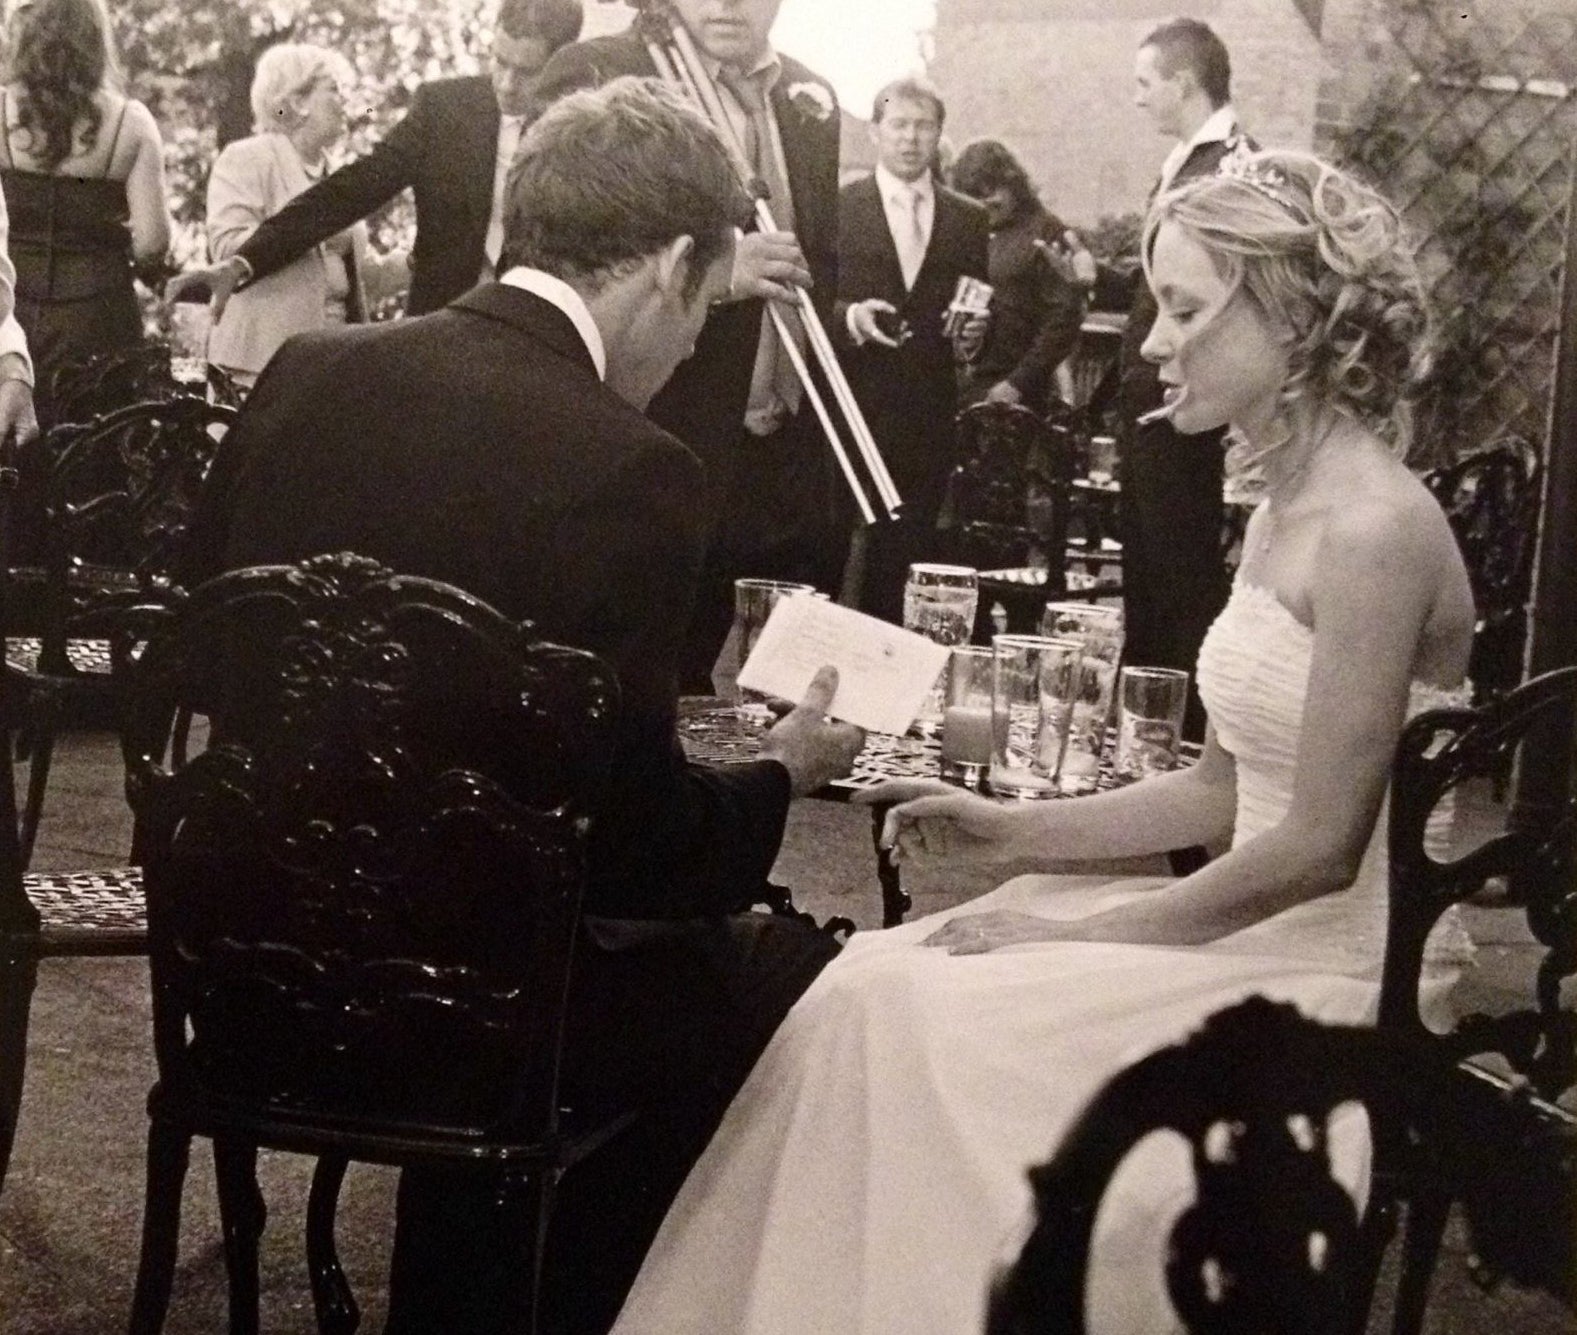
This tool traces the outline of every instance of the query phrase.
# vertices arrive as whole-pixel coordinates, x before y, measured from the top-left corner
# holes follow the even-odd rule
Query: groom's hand
[[[759,752],[760,758],[777,760],[788,770],[793,796],[801,796],[849,774],[866,737],[862,729],[846,723],[833,722],[826,715],[837,689],[837,670],[828,665],[816,672],[803,700],[764,736]]]

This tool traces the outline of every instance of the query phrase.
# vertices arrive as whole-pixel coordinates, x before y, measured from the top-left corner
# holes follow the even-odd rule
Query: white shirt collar
[[[1185,149],[1191,151],[1194,147],[1211,142],[1223,142],[1231,138],[1235,131],[1237,122],[1234,108],[1230,102],[1223,105],[1211,114],[1187,142]]]
[[[878,162],[875,168],[874,175],[880,195],[885,200],[900,200],[906,203],[914,195],[927,202],[935,196],[931,172],[924,172],[913,182],[902,181]]]
[[[535,295],[555,306],[569,318],[582,339],[595,366],[599,379],[605,380],[607,371],[606,351],[602,336],[582,296],[567,283],[555,276],[526,266],[516,266],[503,275],[500,282]]]
[[[1195,148],[1206,143],[1228,141],[1237,130],[1237,121],[1234,109],[1230,101],[1214,111],[1199,127],[1189,139],[1178,142],[1167,155],[1161,171],[1161,180],[1163,188],[1169,185],[1173,177]]]

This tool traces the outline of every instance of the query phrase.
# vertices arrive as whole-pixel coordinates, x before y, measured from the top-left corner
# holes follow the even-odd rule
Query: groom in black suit
[[[309,188],[260,225],[236,253],[222,263],[180,276],[168,288],[172,297],[189,286],[207,286],[214,294],[215,318],[221,318],[229,294],[238,287],[279,270],[345,228],[379,209],[407,187],[413,190],[417,220],[407,314],[422,314],[438,309],[492,273],[502,241],[501,203],[505,178],[531,108],[536,77],[554,52],[579,36],[583,19],[581,0],[504,0],[497,22],[488,74],[437,80],[419,86],[406,115],[365,157],[352,161]]]
[[[1125,662],[1194,671],[1203,637],[1227,600],[1229,588],[1222,549],[1223,432],[1181,435],[1165,420],[1140,425],[1138,418],[1163,404],[1163,390],[1156,368],[1141,357],[1140,348],[1156,318],[1156,304],[1147,284],[1138,284],[1121,352],[1119,450],[1121,485],[1120,519],[1124,546]],[[1216,170],[1230,154],[1255,148],[1239,127],[1230,99],[1230,58],[1220,38],[1202,21],[1184,18],[1161,24],[1144,39],[1135,58],[1136,104],[1174,142],[1153,194]],[[1196,741],[1202,738],[1206,717],[1192,683],[1184,732]]]
[[[842,188],[839,204],[839,331],[854,345],[845,357],[850,381],[904,502],[900,518],[867,528],[861,609],[893,622],[901,621],[903,584],[909,562],[941,557],[935,525],[955,453],[954,417],[959,405],[954,341],[944,329],[944,316],[961,276],[986,279],[989,241],[988,215],[981,205],[936,183],[930,171],[946,116],[943,101],[929,83],[906,77],[888,85],[876,95],[871,126],[878,159],[874,173]]]
[[[692,356],[653,400],[650,417],[692,447],[707,469],[709,487],[696,498],[696,512],[714,527],[684,658],[685,685],[704,690],[731,621],[733,579],[748,576],[800,580],[836,594],[847,548],[847,527],[839,523],[833,459],[810,407],[803,403],[790,366],[765,320],[765,299],[793,300],[793,287],[809,286],[823,320],[830,320],[837,284],[838,110],[832,88],[801,64],[773,50],[768,38],[782,0],[674,0],[674,9],[720,85],[720,94],[740,142],[757,149],[753,169],[766,186],[778,233],[747,231],[740,243],[728,301],[713,312]],[[634,31],[570,45],[556,55],[537,81],[541,101],[621,75],[654,76],[657,72],[643,40]]]
[[[686,764],[675,735],[677,658],[705,538],[692,500],[703,479],[695,456],[640,412],[695,342],[711,303],[727,290],[735,226],[748,206],[722,142],[697,116],[646,85],[627,80],[563,100],[528,131],[511,185],[502,277],[424,318],[297,336],[273,358],[219,452],[197,518],[186,578],[350,548],[404,571],[457,583],[515,617],[530,617],[545,637],[600,652],[617,668],[623,694],[612,793],[593,825],[584,934],[577,950],[563,1078],[566,1101],[588,1112],[641,1106],[637,1125],[566,1176],[549,1243],[549,1331],[605,1330],[673,1193],[783,1014],[836,949],[827,937],[798,923],[740,911],[759,895],[777,853],[789,799],[847,773],[861,740],[857,729],[825,721],[833,682],[821,679],[803,704],[765,736],[757,762],[714,771]],[[505,1331],[509,1274],[524,1261],[492,1224],[489,1184],[409,1171],[402,1180],[388,1331],[403,1335]]]

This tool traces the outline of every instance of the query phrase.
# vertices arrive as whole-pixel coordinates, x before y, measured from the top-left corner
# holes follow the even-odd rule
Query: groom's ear
[[[690,269],[693,262],[695,251],[694,239],[687,233],[671,241],[658,252],[654,280],[659,289],[666,295],[675,299],[681,299],[689,288]]]

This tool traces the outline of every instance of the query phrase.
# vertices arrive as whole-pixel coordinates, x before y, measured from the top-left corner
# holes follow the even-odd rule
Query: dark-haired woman
[[[1075,270],[1080,266],[1093,279],[1093,262],[1064,224],[1041,205],[1023,167],[1004,145],[994,140],[977,140],[965,146],[952,166],[950,182],[954,189],[984,205],[991,230],[987,276],[993,287],[992,320],[985,347],[967,369],[962,402],[969,404],[985,400],[1020,403],[1042,413],[1055,386],[1055,371],[1077,340],[1085,304],[1085,287]]]
[[[133,286],[133,265],[156,267],[167,253],[172,225],[166,201],[160,131],[146,106],[121,94],[108,16],[101,0],[34,0],[15,14],[10,35],[6,84],[0,88],[0,178],[11,214],[10,250],[17,270],[16,313],[28,336],[36,368],[36,407],[45,429],[57,418],[51,383],[57,370],[91,356],[136,345],[142,338],[141,318]]]

